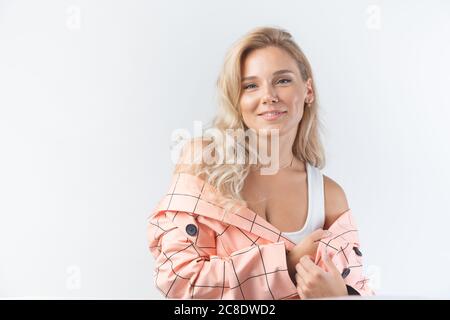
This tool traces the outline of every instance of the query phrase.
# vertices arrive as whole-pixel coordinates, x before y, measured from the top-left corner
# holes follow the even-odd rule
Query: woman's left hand
[[[324,259],[325,266],[327,270],[324,270],[315,264],[310,256],[303,256],[296,265],[296,274],[295,276],[297,284],[297,290],[301,299],[314,298],[320,298],[341,296],[345,296],[348,294],[345,282],[337,268],[330,259],[326,253]]]

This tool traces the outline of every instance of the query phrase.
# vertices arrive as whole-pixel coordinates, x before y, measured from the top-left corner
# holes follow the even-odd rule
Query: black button
[[[198,230],[197,231],[197,227],[193,224],[188,224],[186,227],[186,231],[190,236],[194,236],[196,235]]]
[[[361,256],[362,256],[362,254],[358,247],[353,247],[354,252],[355,250],[356,255]]]
[[[343,276],[341,277],[345,279],[349,274],[351,270],[348,268],[344,268],[341,275]]]

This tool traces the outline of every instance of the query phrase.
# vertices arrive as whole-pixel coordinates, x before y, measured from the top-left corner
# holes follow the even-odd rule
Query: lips
[[[260,114],[258,115],[261,116],[263,119],[268,120],[275,120],[283,116],[288,112],[286,111],[267,111]]]
[[[266,111],[262,113],[258,114],[259,116],[267,114],[274,114],[283,113],[287,113],[287,111],[273,110],[269,110],[267,111]]]

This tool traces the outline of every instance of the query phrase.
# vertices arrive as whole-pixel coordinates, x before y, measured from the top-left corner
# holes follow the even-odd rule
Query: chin
[[[258,127],[258,130],[279,130],[280,136],[285,130],[285,125],[282,123],[276,123],[278,124],[273,123],[275,124],[270,124]]]
[[[281,130],[285,127],[286,127],[288,121],[285,121],[288,119],[281,119],[273,121],[267,121],[262,119],[258,119],[258,128],[261,129],[277,129]]]

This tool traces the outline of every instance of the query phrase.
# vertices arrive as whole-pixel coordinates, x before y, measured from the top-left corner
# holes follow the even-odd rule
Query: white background
[[[194,119],[208,123],[215,114],[215,83],[225,52],[234,41],[253,27],[265,25],[280,26],[290,31],[311,61],[321,103],[321,116],[326,128],[324,139],[328,163],[323,172],[343,186],[359,227],[366,267],[380,296],[428,297],[450,298],[449,202],[450,176],[449,120],[450,116],[450,2],[442,0],[418,1],[171,1],[0,1],[0,297],[161,299],[153,283],[153,259],[147,247],[146,218],[167,189],[173,165],[170,159],[171,132],[184,127],[192,132]]]

